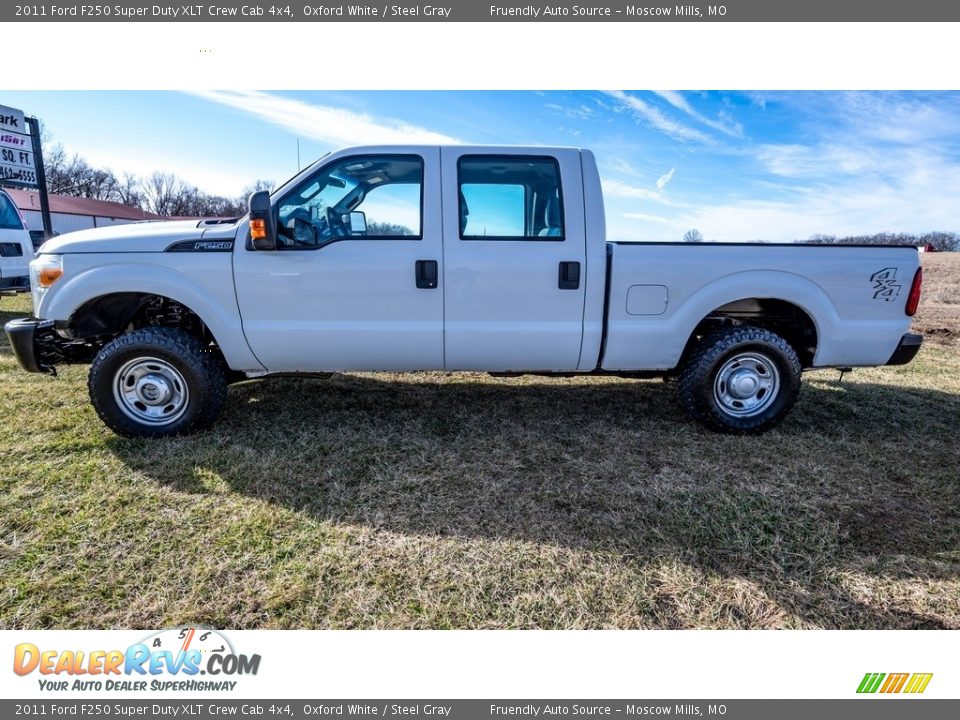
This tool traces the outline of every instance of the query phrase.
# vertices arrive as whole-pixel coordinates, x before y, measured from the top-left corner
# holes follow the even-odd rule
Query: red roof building
[[[119,203],[106,201],[57,195],[49,195],[51,218],[54,233],[58,234],[97,227],[150,220],[162,220],[167,218]],[[5,188],[27,221],[29,231],[43,230],[38,193],[22,189]]]

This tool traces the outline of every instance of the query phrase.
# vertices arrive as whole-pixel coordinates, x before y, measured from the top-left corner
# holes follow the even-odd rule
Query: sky
[[[234,196],[258,178],[282,182],[298,171],[298,160],[303,167],[328,151],[351,145],[387,143],[450,143],[578,146],[594,150],[603,182],[610,240],[679,241],[687,230],[697,228],[708,241],[789,241],[820,233],[842,236],[880,232],[960,231],[960,92],[811,92],[627,91],[405,91],[321,92],[243,91],[165,92],[0,91],[0,103],[39,117],[52,139],[98,166],[145,176],[157,170],[175,173],[206,192]]]

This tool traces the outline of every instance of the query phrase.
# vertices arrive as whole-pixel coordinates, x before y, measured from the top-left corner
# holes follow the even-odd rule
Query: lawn
[[[118,439],[98,421],[86,397],[86,367],[65,367],[56,379],[19,372],[5,342],[0,347],[0,562],[0,628],[156,628],[191,622],[234,628],[960,628],[960,306],[957,301],[960,256],[927,256],[929,298],[916,322],[929,339],[913,365],[856,371],[839,382],[837,371],[809,372],[796,410],[779,428],[761,437],[731,437],[709,433],[682,415],[671,383],[610,378],[498,379],[478,374],[347,374],[327,380],[276,379],[232,385],[226,411],[211,432],[161,442]],[[2,321],[29,313],[28,299],[1,300]]]

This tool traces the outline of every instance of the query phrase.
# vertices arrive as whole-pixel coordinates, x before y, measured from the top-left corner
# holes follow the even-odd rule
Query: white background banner
[[[575,698],[855,698],[858,685],[866,672],[934,673],[922,697],[953,698],[960,696],[954,634],[949,631],[532,631],[224,631],[236,654],[261,655],[257,675],[219,675],[237,681],[236,690],[216,693],[217,697],[261,699],[298,698]],[[38,670],[20,677],[12,671],[16,644],[31,643],[42,651],[123,651],[155,634],[141,631],[8,631],[0,633],[3,698],[81,698],[98,693],[42,691],[40,679],[90,680],[93,676],[41,675]],[[184,695],[176,692],[119,692],[115,696],[136,699]],[[188,676],[163,673],[155,676],[119,675],[116,679],[186,680]],[[205,682],[213,676],[192,676]]]

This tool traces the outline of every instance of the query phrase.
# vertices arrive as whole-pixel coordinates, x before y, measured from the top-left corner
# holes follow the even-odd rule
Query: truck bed
[[[750,308],[750,301],[774,300],[791,304],[809,316],[816,329],[816,348],[810,367],[871,366],[885,363],[911,324],[903,309],[920,259],[914,246],[819,245],[782,243],[646,243],[615,241],[607,243],[608,265],[607,327],[600,367],[606,370],[668,370],[677,366],[691,333],[702,321],[720,308]]]

